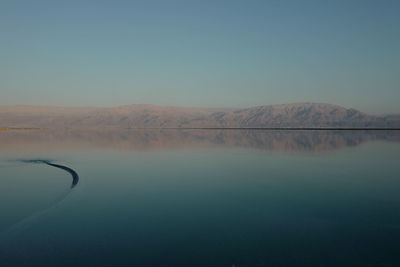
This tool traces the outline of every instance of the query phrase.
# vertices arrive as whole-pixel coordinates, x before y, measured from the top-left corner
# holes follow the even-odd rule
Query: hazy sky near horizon
[[[187,106],[249,106],[307,101],[333,103],[375,114],[386,113],[400,113],[400,0],[296,1],[253,1],[219,0],[185,1],[100,1],[41,1],[1,0],[0,5],[0,105],[28,104],[33,105],[111,106],[140,103]]]

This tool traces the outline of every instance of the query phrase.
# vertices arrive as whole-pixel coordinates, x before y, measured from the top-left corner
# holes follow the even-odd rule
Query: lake
[[[0,266],[266,266],[400,266],[400,131],[315,131],[209,130],[174,130],[61,129],[57,130],[13,130],[0,132]],[[70,172],[46,163],[65,166],[79,174],[79,180],[73,180]]]

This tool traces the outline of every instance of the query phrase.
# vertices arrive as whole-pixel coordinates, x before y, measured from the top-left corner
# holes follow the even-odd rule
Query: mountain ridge
[[[112,127],[135,128],[277,128],[340,127],[381,127],[385,128],[400,127],[400,116],[392,115],[380,116],[370,115],[352,108],[345,108],[335,104],[309,102],[258,106],[246,108],[188,107],[162,106],[147,104],[137,104],[112,107],[79,107],[35,106],[20,105],[16,106],[0,106],[0,127],[46,127],[50,128],[69,127]]]

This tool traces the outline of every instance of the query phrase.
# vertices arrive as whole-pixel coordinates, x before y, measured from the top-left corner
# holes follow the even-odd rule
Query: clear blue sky
[[[372,113],[400,113],[400,0],[364,0],[266,1],[236,0],[162,1],[83,1],[40,1],[1,0],[0,5],[0,105],[28,104],[37,105],[109,106],[140,103],[187,106],[248,106],[309,101],[334,103]]]

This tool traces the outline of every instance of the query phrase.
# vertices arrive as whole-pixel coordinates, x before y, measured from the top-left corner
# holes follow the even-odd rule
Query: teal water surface
[[[28,131],[0,133],[0,213],[0,266],[400,266],[400,132],[383,132],[243,131],[191,130],[139,131],[60,131]],[[40,159],[70,167],[80,175],[79,183],[71,190],[72,174],[48,165],[27,162]]]

